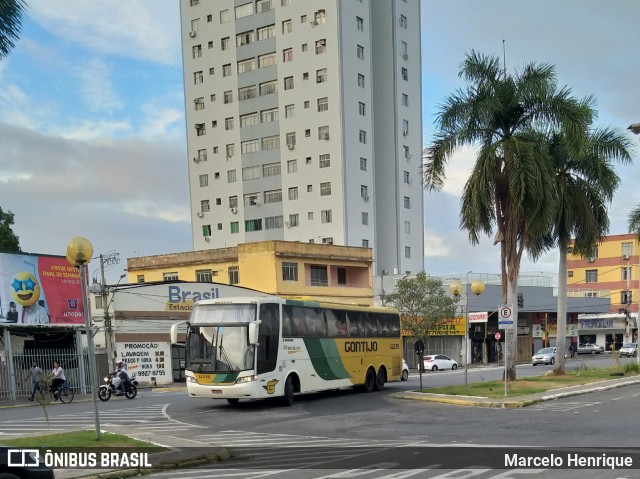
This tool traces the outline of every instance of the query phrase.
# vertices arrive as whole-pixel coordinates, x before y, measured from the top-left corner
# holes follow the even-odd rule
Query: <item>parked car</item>
[[[403,366],[401,378],[402,381],[407,381],[408,379],[409,373],[409,369],[405,359],[403,359]]]
[[[556,347],[547,347],[539,350],[532,358],[532,365],[535,366],[539,364],[553,365],[555,362],[557,351]]]
[[[39,458],[30,454],[23,455],[21,452],[12,452],[10,459],[8,451],[18,451],[22,448],[4,446],[0,446],[0,478],[15,479],[13,478],[24,479],[54,479],[54,471],[49,467],[45,466],[44,462],[41,457]],[[24,464],[22,465],[13,465],[15,464]]]
[[[636,357],[637,355],[637,343],[628,343],[623,345],[621,349],[619,351],[622,357],[623,356]]]
[[[577,354],[599,354],[604,352],[604,347],[600,346],[596,344],[587,343],[583,343],[578,346]]]
[[[424,366],[425,370],[436,371],[440,369],[449,369],[456,370],[458,367],[458,363],[454,360],[447,356],[443,355],[425,355],[423,358],[424,362]]]

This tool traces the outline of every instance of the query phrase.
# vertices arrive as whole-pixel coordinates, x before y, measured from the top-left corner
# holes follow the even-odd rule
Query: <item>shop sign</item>
[[[116,346],[118,357],[122,359],[127,365],[127,371],[130,375],[135,374],[139,383],[148,385],[155,384],[168,384],[173,382],[171,360],[171,347],[169,343],[165,342],[119,342]]]
[[[488,312],[470,312],[468,316],[468,319],[469,323],[486,323],[488,320]]]

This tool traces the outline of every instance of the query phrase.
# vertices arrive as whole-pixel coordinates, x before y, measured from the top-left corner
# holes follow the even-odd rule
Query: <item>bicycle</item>
[[[71,388],[68,382],[65,382],[60,389],[57,388],[53,390],[49,387],[45,389],[42,389],[36,393],[37,401],[42,405],[47,405],[58,400],[63,403],[69,403],[73,401],[75,394]]]

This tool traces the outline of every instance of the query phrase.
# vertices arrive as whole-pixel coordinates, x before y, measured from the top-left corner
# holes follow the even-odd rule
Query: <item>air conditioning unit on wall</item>
[[[210,236],[204,236],[204,240],[207,242],[210,242]]]
[[[233,207],[231,208],[230,209],[231,213],[233,214],[237,214],[238,210],[237,208]]]
[[[623,260],[627,260],[631,257],[627,254],[623,254],[622,257]]]
[[[204,215],[205,214],[201,211],[199,211],[196,213],[199,218],[202,218]]]
[[[196,36],[196,32],[194,31],[190,31],[189,33],[189,37],[191,38],[195,38]]]

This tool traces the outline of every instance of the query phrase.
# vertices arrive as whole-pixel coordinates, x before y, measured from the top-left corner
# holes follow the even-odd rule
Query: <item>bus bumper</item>
[[[196,382],[192,382],[187,379],[187,390],[190,397],[204,397],[218,399],[238,399],[264,397],[260,392],[256,381],[252,381],[244,384],[228,384],[224,385],[212,384],[199,384]]]

